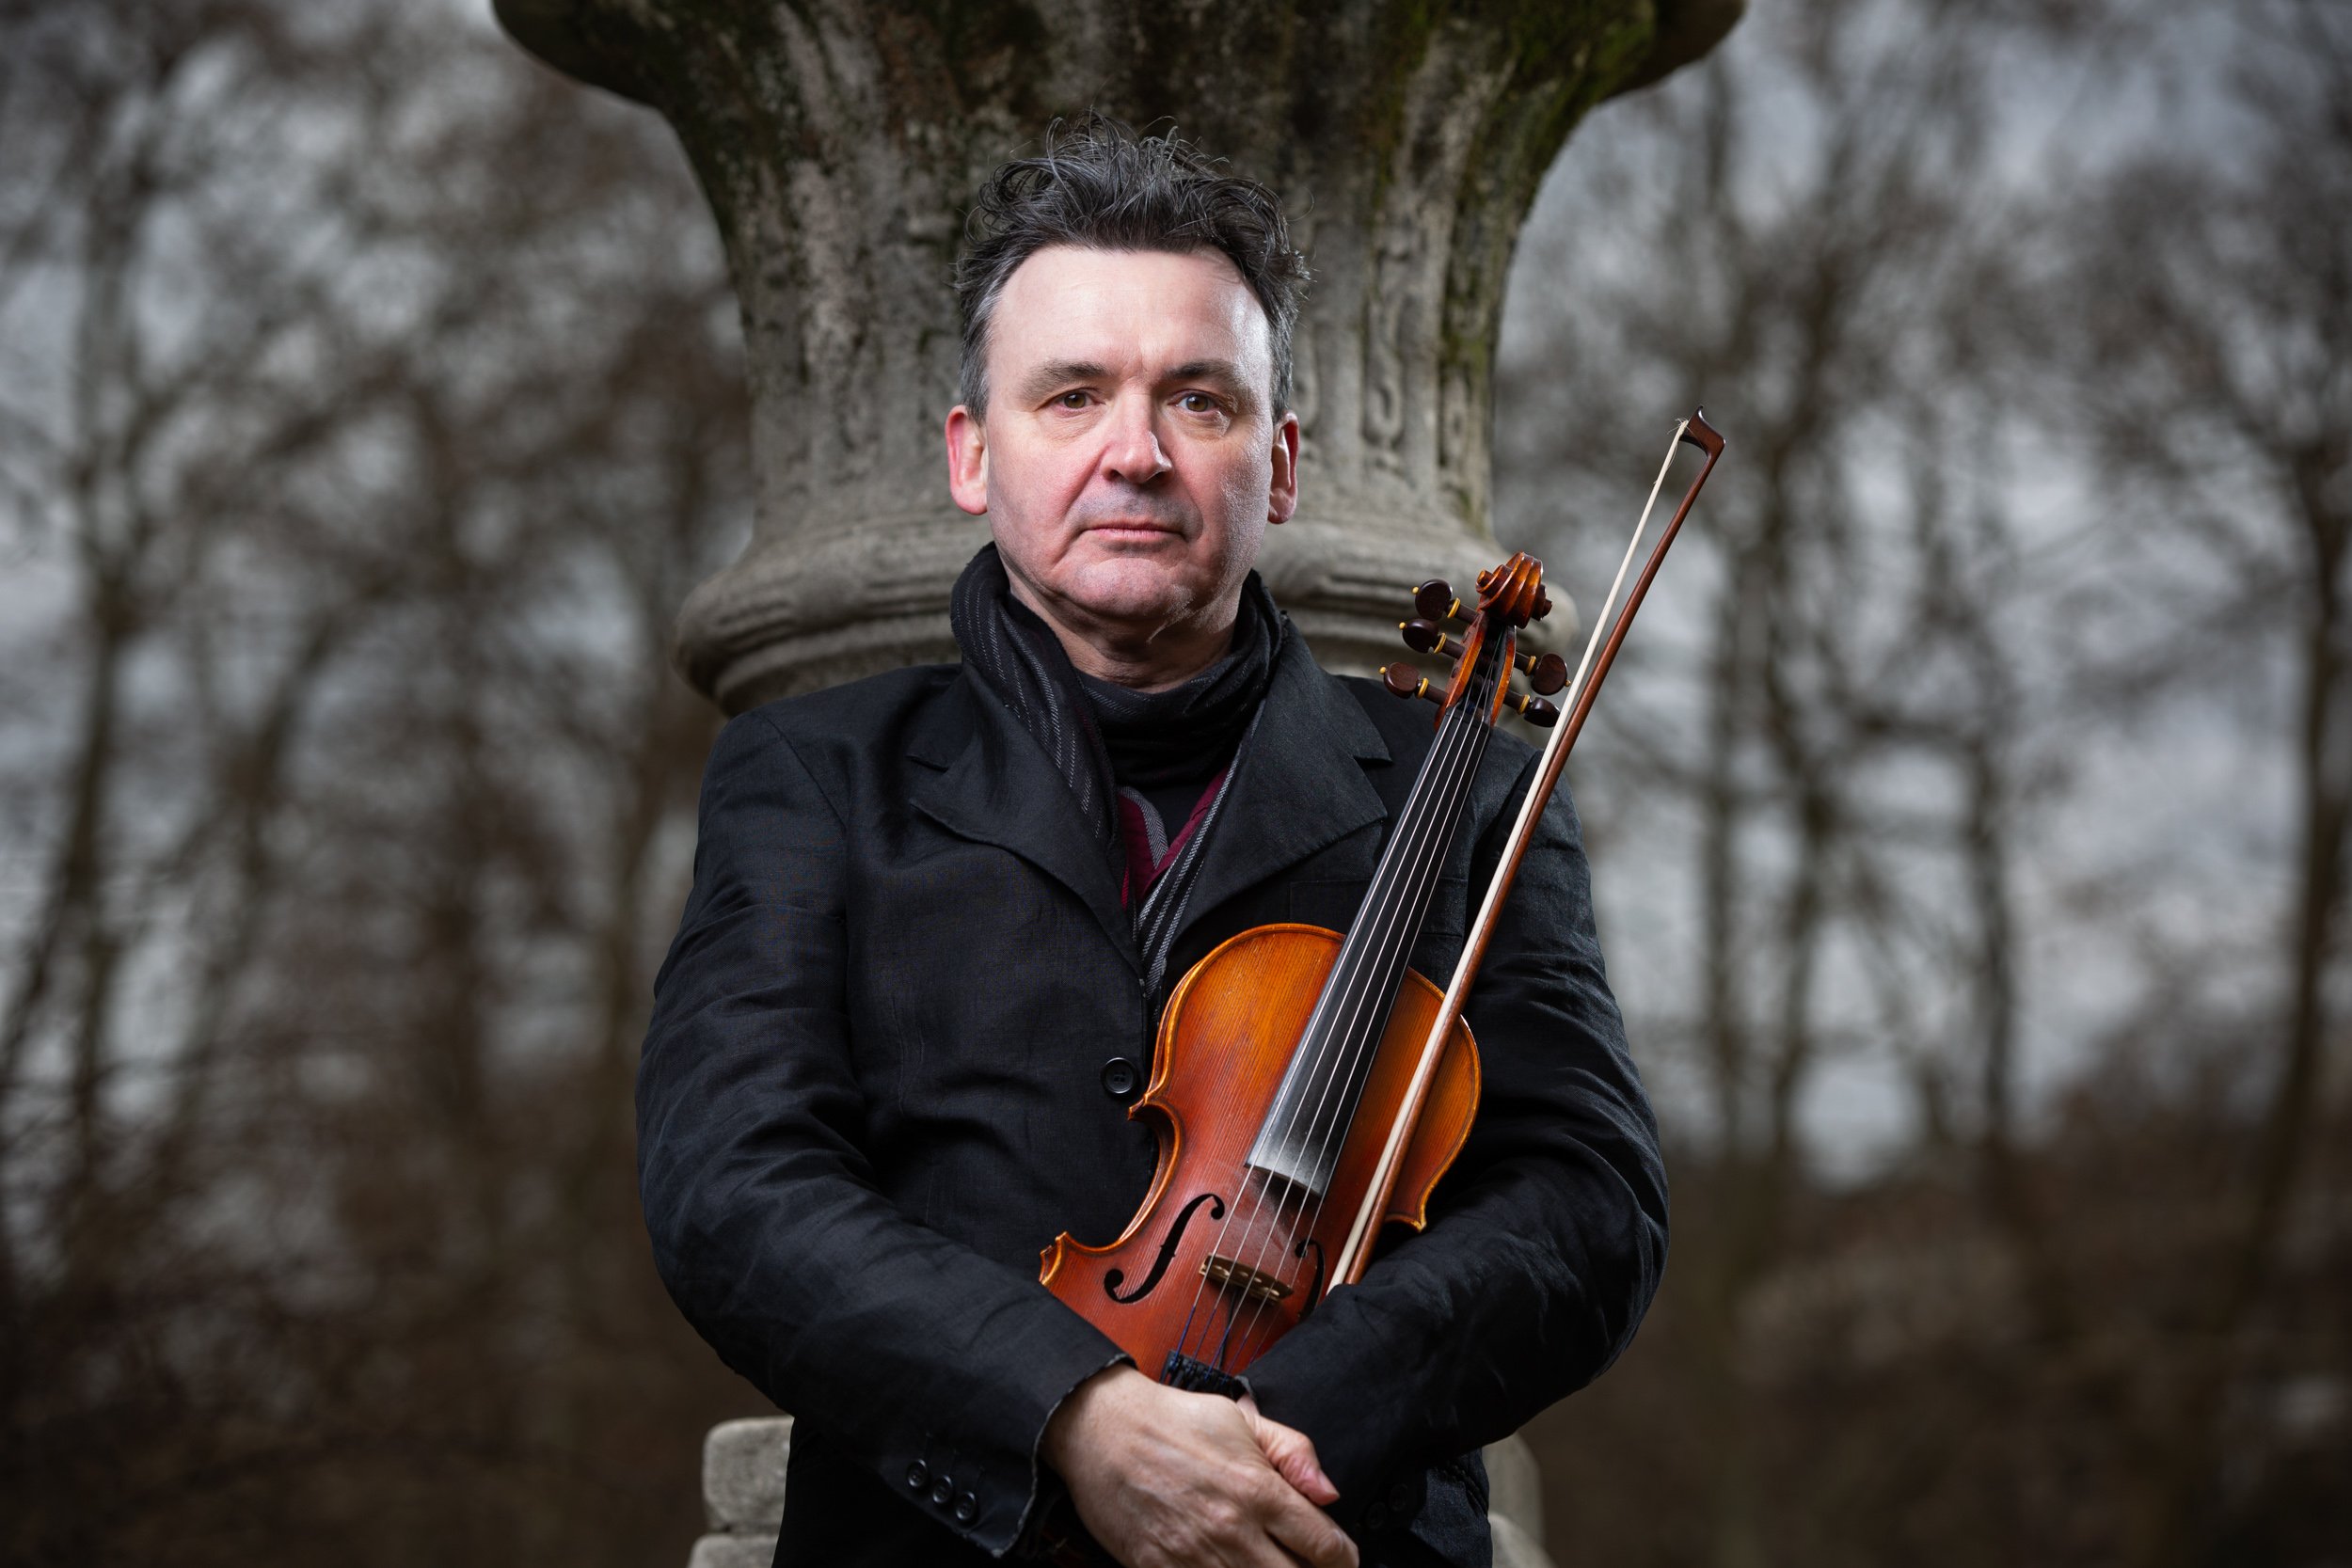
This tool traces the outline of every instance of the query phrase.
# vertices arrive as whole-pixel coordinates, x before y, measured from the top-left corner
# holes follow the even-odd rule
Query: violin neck
[[[1377,867],[1251,1149],[1248,1163],[1315,1197],[1325,1196],[1442,870],[1464,821],[1469,796],[1491,735],[1495,684],[1502,676],[1508,638],[1489,638],[1467,681],[1470,688],[1441,715],[1437,736],[1392,829]]]

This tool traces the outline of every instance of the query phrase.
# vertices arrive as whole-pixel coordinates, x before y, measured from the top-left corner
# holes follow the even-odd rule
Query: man
[[[642,1194],[659,1266],[679,1306],[726,1361],[797,1418],[779,1563],[946,1563],[1035,1547],[1045,1520],[1073,1514],[1127,1564],[1486,1562],[1485,1482],[1475,1451],[1595,1375],[1629,1339],[1662,1267],[1666,1203],[1655,1132],[1603,976],[1573,816],[1564,797],[1547,811],[1467,1006],[1486,1072],[1479,1119],[1421,1235],[1401,1241],[1249,1369],[1244,1401],[1163,1387],[1036,1282],[1039,1251],[1061,1230],[1099,1243],[1124,1227],[1153,1172],[1152,1137],[1123,1113],[1148,1076],[1159,1008],[1184,970],[1234,932],[1278,920],[1345,927],[1430,740],[1429,709],[1323,673],[1250,569],[1265,530],[1292,514],[1299,483],[1289,342],[1306,277],[1272,197],[1186,147],[1096,120],[991,181],[958,279],[965,324],[961,402],[946,420],[950,494],[993,532],[953,595],[961,665],[909,670],[749,711],[724,728],[707,768],[693,891],[660,977],[639,1084]],[[1534,768],[1525,743],[1495,738],[1413,963],[1442,983]]]

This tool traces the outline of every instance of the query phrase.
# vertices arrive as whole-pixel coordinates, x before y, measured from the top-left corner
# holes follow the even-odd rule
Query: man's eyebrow
[[[1076,360],[1055,360],[1040,364],[1020,379],[1015,389],[1017,400],[1024,404],[1038,403],[1071,384],[1108,381],[1111,372],[1098,362]],[[1250,382],[1236,363],[1226,358],[1204,358],[1188,361],[1167,369],[1156,378],[1163,382],[1205,381],[1220,384],[1245,404],[1255,404]]]
[[[1108,372],[1104,366],[1088,361],[1057,360],[1044,363],[1035,368],[1021,379],[1017,390],[1018,400],[1025,403],[1041,400],[1058,388],[1076,382],[1101,381],[1107,378]]]
[[[1209,381],[1220,383],[1241,402],[1247,404],[1254,402],[1250,381],[1234,362],[1220,357],[1189,361],[1166,372],[1163,379],[1170,381]]]

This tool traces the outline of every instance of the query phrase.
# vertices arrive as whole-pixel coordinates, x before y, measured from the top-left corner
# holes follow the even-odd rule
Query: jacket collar
[[[1231,791],[1202,858],[1184,923],[1188,927],[1231,896],[1297,863],[1347,834],[1386,818],[1384,802],[1363,775],[1361,764],[1389,762],[1389,749],[1352,694],[1318,667],[1294,626],[1283,640],[1254,736],[1226,788]],[[916,781],[913,804],[951,832],[1009,850],[1061,882],[1088,905],[1122,955],[1140,969],[1127,912],[1120,907],[1112,866],[1086,832],[1067,786],[1015,717],[966,668],[915,727],[908,753],[933,771]]]

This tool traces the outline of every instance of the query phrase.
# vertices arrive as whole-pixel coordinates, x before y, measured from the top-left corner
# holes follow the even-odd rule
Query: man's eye
[[[1054,401],[1056,405],[1072,409],[1084,408],[1089,399],[1089,394],[1082,390],[1072,390],[1058,395]]]
[[[1208,393],[1195,391],[1183,394],[1179,401],[1185,411],[1197,414],[1207,414],[1216,412],[1219,406],[1216,399]]]

